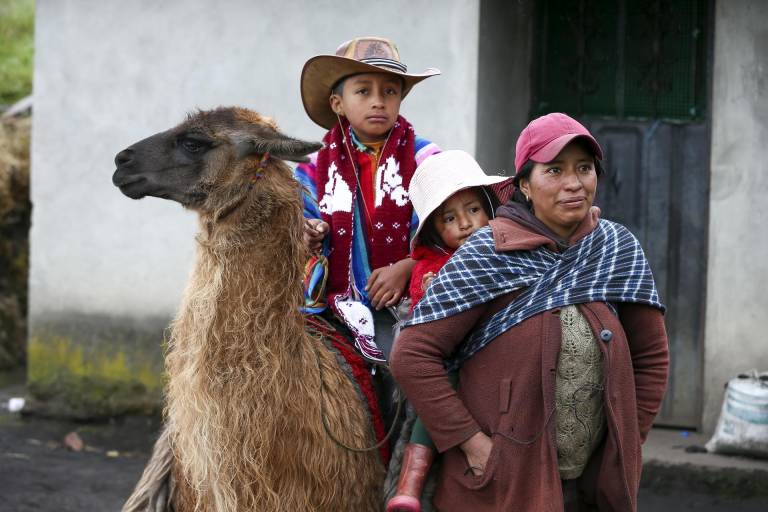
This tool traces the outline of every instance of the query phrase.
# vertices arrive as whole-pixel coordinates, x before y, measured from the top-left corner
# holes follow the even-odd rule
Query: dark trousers
[[[594,505],[586,503],[583,491],[579,487],[580,480],[579,479],[565,480],[561,480],[563,494],[564,508],[564,512],[597,512],[598,508]]]
[[[396,395],[397,385],[386,364],[375,365],[375,373],[373,377],[373,383],[377,396],[387,432],[388,432],[394,423],[398,423],[395,432],[399,431],[404,420],[404,415],[397,416],[397,399]],[[373,312],[375,331],[375,341],[384,354],[386,359],[389,360],[395,341],[394,331],[397,320],[389,309],[384,309]],[[389,438],[390,446],[393,450],[398,437],[396,433]]]

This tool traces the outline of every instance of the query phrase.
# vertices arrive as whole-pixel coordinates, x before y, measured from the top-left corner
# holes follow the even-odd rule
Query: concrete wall
[[[358,35],[379,34],[395,40],[410,71],[436,66],[445,74],[418,85],[403,104],[402,111],[422,134],[444,147],[475,150],[479,2],[471,1],[434,2],[403,0],[371,5],[312,0],[255,2],[247,0],[219,2],[189,0],[110,2],[91,0],[38,0],[36,25],[35,104],[32,150],[32,197],[34,211],[31,241],[29,380],[36,394],[66,411],[106,413],[156,403],[159,387],[161,332],[177,305],[193,258],[195,217],[174,203],[153,199],[131,202],[110,183],[114,154],[133,142],[178,123],[189,110],[239,104],[275,117],[287,134],[319,140],[324,132],[306,117],[299,97],[299,75],[306,58],[319,53],[332,53],[340,42]]]
[[[480,15],[479,72],[477,107],[477,160],[487,173],[513,175],[514,171],[514,156],[517,137],[529,121],[533,80],[532,68],[535,0],[520,0],[513,2],[502,0],[486,0],[481,3]]]
[[[705,431],[712,431],[719,414],[725,382],[740,372],[754,368],[768,371],[768,347],[765,324],[768,301],[766,286],[768,279],[768,239],[765,235],[768,216],[768,165],[764,150],[768,139],[768,3],[761,0],[731,0],[716,2],[715,37],[712,109],[711,191],[710,200],[709,256],[705,345],[703,426]]]

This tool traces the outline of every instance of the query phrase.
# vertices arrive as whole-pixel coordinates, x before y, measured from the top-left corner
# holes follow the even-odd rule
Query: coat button
[[[607,329],[603,329],[600,333],[600,337],[602,341],[607,343],[611,341],[613,337],[613,332]]]

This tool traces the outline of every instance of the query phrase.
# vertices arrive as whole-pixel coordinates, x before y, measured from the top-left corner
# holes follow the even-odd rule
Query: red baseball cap
[[[521,133],[516,143],[515,168],[517,173],[528,160],[541,163],[551,162],[561,152],[563,148],[575,138],[582,137],[588,142],[597,158],[603,160],[603,152],[596,140],[584,126],[570,117],[562,113],[551,113],[531,121]]]

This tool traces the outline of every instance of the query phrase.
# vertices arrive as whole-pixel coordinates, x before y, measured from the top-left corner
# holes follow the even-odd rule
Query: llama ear
[[[275,158],[296,162],[306,162],[310,160],[306,156],[318,150],[322,147],[322,143],[304,141],[286,136],[277,132],[267,137],[249,138],[243,140],[237,144],[238,154],[239,159],[254,154],[261,154],[268,153]]]

